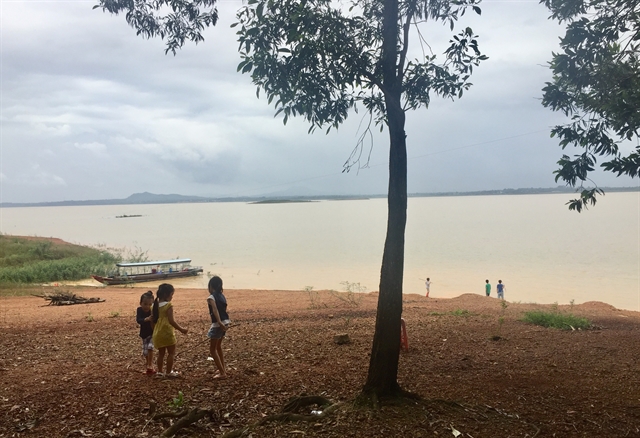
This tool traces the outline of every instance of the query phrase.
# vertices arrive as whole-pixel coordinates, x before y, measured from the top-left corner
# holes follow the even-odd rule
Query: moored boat
[[[190,265],[191,259],[176,259],[174,260],[154,261],[131,263],[120,263],[116,264],[117,270],[113,275],[107,277],[96,275],[91,275],[95,280],[103,284],[110,285],[120,285],[151,281],[165,280],[175,278],[195,276],[203,272],[202,267],[194,267]]]

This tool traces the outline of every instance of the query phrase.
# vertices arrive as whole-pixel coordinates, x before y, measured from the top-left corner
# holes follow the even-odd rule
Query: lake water
[[[380,266],[386,227],[386,199],[279,204],[215,203],[189,204],[9,208],[0,209],[0,231],[6,234],[57,237],[73,243],[145,249],[152,260],[185,257],[204,267],[205,277],[174,281],[177,287],[206,287],[206,273],[221,275],[227,288],[270,289],[301,289],[305,288],[345,290],[344,282],[358,283],[368,291],[378,290]],[[505,298],[509,301],[552,303],[603,301],[623,309],[640,310],[640,193],[608,193],[596,207],[580,214],[569,212],[564,204],[571,195],[536,195],[409,198],[404,283],[404,292],[424,294],[424,277],[431,277],[431,297],[452,297],[464,293],[484,293],[485,279],[490,279],[495,297],[495,285],[500,278],[506,286]],[[122,215],[143,215],[131,218],[115,218]]]

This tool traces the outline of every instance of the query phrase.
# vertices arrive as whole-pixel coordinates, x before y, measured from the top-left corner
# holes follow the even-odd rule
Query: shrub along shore
[[[71,244],[55,238],[33,237],[0,235],[0,284],[3,288],[36,283],[48,283],[60,281],[71,281],[89,278],[93,274],[103,275],[113,270],[114,264],[122,260],[121,255],[113,251]]]

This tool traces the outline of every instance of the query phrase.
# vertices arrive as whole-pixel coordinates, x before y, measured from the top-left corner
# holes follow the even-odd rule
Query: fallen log
[[[67,292],[57,292],[55,293],[38,295],[34,294],[32,295],[38,297],[43,298],[47,301],[49,301],[49,305],[53,305],[57,306],[68,305],[82,304],[97,303],[105,302],[106,300],[95,297],[91,298],[87,298],[74,294]]]

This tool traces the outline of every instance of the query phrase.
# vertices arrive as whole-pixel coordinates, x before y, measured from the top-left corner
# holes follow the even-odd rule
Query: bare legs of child
[[[218,339],[214,338],[210,338],[210,355],[214,360],[214,361],[220,373],[213,377],[216,379],[223,379],[227,378],[226,366],[224,362],[224,357],[223,352],[221,346],[222,338]]]
[[[148,349],[146,353],[147,353],[145,357],[146,367],[146,374],[151,375],[156,373],[153,369],[153,349]]]
[[[157,364],[157,371],[159,375],[163,375],[164,358],[166,350],[166,347],[162,347],[158,349]]]
[[[160,376],[162,376],[165,352],[167,354],[166,367],[166,375],[171,377],[174,363],[176,345],[170,345],[172,346],[162,347],[158,349],[157,367],[157,371]]]
[[[176,345],[172,345],[167,347],[167,354],[166,369],[166,373],[168,376],[172,374],[173,369],[175,354]]]

